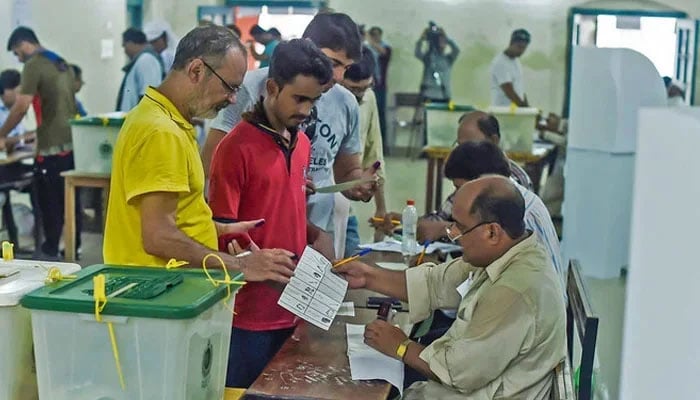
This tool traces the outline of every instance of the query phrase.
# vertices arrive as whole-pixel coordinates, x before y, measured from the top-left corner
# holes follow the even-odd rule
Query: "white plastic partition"
[[[630,256],[630,270],[627,281],[620,398],[625,400],[656,399],[698,399],[698,373],[700,369],[700,350],[697,339],[700,328],[697,307],[700,302],[698,255],[698,230],[700,226],[699,190],[697,161],[700,144],[700,108],[642,109],[639,121],[640,125],[634,186]]]
[[[652,63],[641,54],[627,49],[605,49],[576,47],[573,54],[570,125],[565,170],[565,190],[563,208],[564,221],[562,251],[565,259],[575,258],[580,259],[584,275],[600,278],[611,278],[619,275],[621,269],[628,261],[631,197],[634,168],[634,155],[636,146],[637,114],[640,106],[662,106],[666,104],[666,96],[662,81]]]

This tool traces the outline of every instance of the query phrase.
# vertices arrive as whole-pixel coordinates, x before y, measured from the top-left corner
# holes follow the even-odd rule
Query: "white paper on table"
[[[380,262],[376,263],[376,265],[382,268],[390,270],[399,271],[403,271],[407,269],[408,267],[407,265],[403,263],[385,262]]]
[[[347,302],[343,302],[337,314],[339,316],[355,316],[355,312],[354,303],[351,301]]]
[[[403,393],[404,373],[404,364],[398,360],[383,354],[365,344],[364,337],[365,325],[346,324],[346,328],[348,347],[347,355],[348,354],[351,371],[351,376],[353,380],[368,380],[379,379],[387,381],[398,389],[401,394]]]
[[[401,242],[394,239],[389,239],[379,242],[359,245],[360,248],[368,248],[374,251],[381,251],[401,253]],[[449,243],[437,242],[433,242],[428,247],[425,254],[431,254],[437,251],[448,253],[456,251],[462,251],[461,246]],[[423,246],[419,246],[419,253],[423,251]]]
[[[331,272],[332,263],[318,252],[307,245],[297,265],[294,275],[286,286],[278,302],[280,306],[307,321],[323,329],[328,330],[340,308],[347,291],[347,281]]]

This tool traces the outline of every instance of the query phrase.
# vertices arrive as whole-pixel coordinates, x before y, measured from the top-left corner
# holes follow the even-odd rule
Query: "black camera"
[[[434,21],[429,21],[428,30],[427,29],[426,39],[428,42],[431,49],[438,49],[439,45],[440,37],[444,35],[441,30]]]

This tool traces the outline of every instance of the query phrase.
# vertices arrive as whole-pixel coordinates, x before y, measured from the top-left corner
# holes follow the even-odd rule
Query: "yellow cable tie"
[[[216,288],[219,284],[223,284],[227,285],[227,294],[224,300],[224,306],[229,310],[235,315],[236,315],[235,311],[226,304],[227,300],[231,297],[231,285],[237,284],[238,285],[243,285],[247,283],[243,281],[238,281],[232,280],[224,262],[222,258],[218,255],[214,253],[211,253],[206,255],[202,261],[202,268],[208,279]],[[224,272],[225,278],[224,280],[215,280],[210,274],[207,268],[206,263],[210,257],[214,258],[220,263],[222,268]]]
[[[102,122],[103,127],[104,126],[108,126],[109,122],[109,118],[105,117],[103,117],[101,118]]]
[[[516,103],[515,102],[511,102],[510,107],[510,113],[514,115],[518,107]]]
[[[46,283],[49,284],[63,281],[76,279],[78,277],[75,275],[64,275],[59,268],[54,266],[49,268],[47,272],[47,276],[45,280]]]
[[[4,261],[11,261],[14,259],[14,255],[13,250],[14,244],[8,241],[3,241],[2,244],[2,257]]]
[[[126,390],[125,380],[121,366],[119,352],[112,322],[107,322],[108,329],[114,358],[119,379],[122,390]]]
[[[173,258],[174,259],[170,259],[166,264],[166,269],[174,269],[188,264],[188,262],[184,261],[179,261]]]

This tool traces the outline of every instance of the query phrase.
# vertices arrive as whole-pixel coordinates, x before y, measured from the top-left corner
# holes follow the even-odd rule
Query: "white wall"
[[[1,0],[0,5],[0,44],[3,48],[0,52],[0,65],[4,68],[21,68],[15,57],[9,52],[5,51],[8,37],[15,26],[12,20],[14,5],[18,3],[27,4],[29,26],[35,31],[42,45],[64,57],[68,62],[78,64],[83,70],[83,78],[87,83],[78,95],[90,113],[111,111],[115,109],[116,98],[122,76],[121,69],[126,61],[121,46],[121,34],[126,28],[126,0],[66,0],[62,1],[48,0]],[[101,39],[111,39],[114,45],[113,58],[101,59]]]
[[[143,21],[146,23],[154,19],[162,19],[169,22],[175,34],[180,38],[182,37],[193,28],[197,26],[197,7],[202,6],[223,5],[225,0],[177,0],[176,5],[173,0],[144,0]]]
[[[456,102],[482,107],[490,103],[489,84],[489,64],[494,55],[506,48],[511,30],[522,27],[532,32],[532,43],[522,60],[529,102],[545,111],[561,112],[564,95],[568,9],[581,2],[572,0],[348,0],[330,0],[330,6],[337,11],[347,13],[358,22],[368,26],[377,25],[383,28],[385,39],[392,45],[394,50],[389,72],[389,92],[402,91],[417,92],[423,64],[413,56],[414,43],[431,19],[445,28],[446,32],[458,42],[462,52],[453,69],[453,81],[452,88]],[[675,8],[695,17],[700,17],[700,0],[665,0],[661,2],[664,8]],[[619,8],[649,8],[653,5],[646,1],[602,0],[597,5]]]

